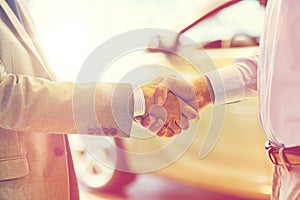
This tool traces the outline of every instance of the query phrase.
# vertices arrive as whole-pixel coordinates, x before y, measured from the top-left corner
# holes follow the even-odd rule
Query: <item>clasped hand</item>
[[[189,128],[189,121],[198,119],[198,111],[207,105],[211,102],[207,86],[207,81],[205,78],[201,77],[190,82],[185,80],[176,79],[175,77],[167,77],[165,78],[159,78],[155,81],[142,86],[143,93],[145,98],[146,110],[144,115],[135,117],[136,121],[139,121],[142,126],[149,129],[151,132],[155,132],[158,136],[163,137],[161,136],[170,137],[180,133],[181,131]]]

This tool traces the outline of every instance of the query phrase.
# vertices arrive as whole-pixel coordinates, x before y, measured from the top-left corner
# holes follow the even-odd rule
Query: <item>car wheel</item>
[[[121,165],[123,170],[125,166],[127,168],[124,153],[120,150],[123,146],[121,140],[117,138],[105,138],[112,144],[97,150],[102,154],[101,159],[105,163],[109,163],[114,166],[107,166],[100,162],[89,153],[80,140],[80,138],[71,136],[70,139],[70,144],[73,157],[75,171],[78,179],[79,183],[85,187],[91,190],[99,191],[103,191],[118,192],[123,190],[125,186],[131,183],[135,180],[135,174],[127,172],[119,171],[118,170]]]

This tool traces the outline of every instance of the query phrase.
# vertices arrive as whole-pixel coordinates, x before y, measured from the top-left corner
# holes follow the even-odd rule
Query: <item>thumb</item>
[[[154,94],[154,103],[158,105],[163,106],[166,102],[168,94],[168,90],[169,91],[167,87],[159,85],[157,86],[156,86]]]

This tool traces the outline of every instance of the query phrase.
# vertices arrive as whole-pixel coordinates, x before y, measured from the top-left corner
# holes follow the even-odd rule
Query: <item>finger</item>
[[[145,117],[144,117],[141,122],[141,125],[145,127],[145,128],[149,128],[151,126],[156,122],[156,118],[154,116],[150,115]]]
[[[173,130],[169,127],[167,130],[167,134],[166,132],[165,137],[171,137],[175,135],[176,134],[178,133],[174,132],[174,130]]]
[[[155,117],[156,119],[160,118],[161,119],[166,119],[167,113],[165,108],[161,106],[155,105],[156,104],[152,105],[149,111],[149,115],[151,115]]]
[[[155,121],[156,122],[152,124],[149,129],[151,132],[157,132],[162,128],[164,124],[164,120],[163,120],[160,118],[159,118]]]
[[[158,86],[155,88],[154,97],[154,103],[160,105],[160,106],[164,105],[167,99],[168,91],[169,91],[167,87],[162,86]]]
[[[169,131],[166,136],[169,137],[174,135],[175,134],[179,134],[181,132],[181,128],[180,127],[176,122],[175,119],[169,126],[168,128],[172,131],[172,133]],[[180,119],[177,120],[181,121]]]
[[[157,136],[162,137],[168,134],[168,127],[165,126],[163,127],[157,132]]]
[[[186,80],[177,79],[174,77],[168,77],[164,79],[164,81],[160,84],[164,85],[174,93],[178,96],[185,100],[188,100],[195,99],[195,91],[192,84],[188,81]]]
[[[181,116],[181,120],[177,120],[175,121],[178,126],[183,130],[187,130],[189,127],[189,122],[187,118],[183,115]]]
[[[180,98],[178,98],[180,105],[181,112],[188,120],[197,119],[199,118],[199,114],[198,114],[197,110],[196,110]]]
[[[197,98],[194,98],[190,100],[186,101],[188,105],[189,105],[195,109],[196,110],[200,111],[205,105],[205,100],[203,96],[199,96],[199,94]]]
[[[200,106],[198,105],[200,105],[198,101],[199,100],[190,100],[185,102],[192,107],[194,109],[198,111],[200,110]],[[200,100],[201,102],[201,99]]]

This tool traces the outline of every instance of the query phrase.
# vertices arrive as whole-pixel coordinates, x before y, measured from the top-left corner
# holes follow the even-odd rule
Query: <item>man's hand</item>
[[[169,91],[170,91],[178,97],[180,97],[183,101],[196,110],[199,111],[208,105],[212,103],[213,99],[210,93],[209,88],[209,82],[205,76],[202,76],[196,79],[195,79],[190,82],[185,80],[176,79],[175,77],[167,77],[158,85],[157,86],[155,91],[154,98],[155,99],[154,103],[160,105],[164,105],[167,101],[167,99]]]
[[[165,102],[159,105],[155,103],[155,97],[154,99],[155,92],[157,88],[157,83],[151,83],[142,87],[143,92],[145,97],[146,111],[143,116],[139,116],[135,118],[138,121],[140,121],[141,125],[147,128],[152,132],[156,132],[158,136],[170,137],[181,132],[181,130],[186,130],[189,126],[189,120],[198,118],[198,115],[197,111],[180,99],[175,96],[170,90],[164,90],[164,94],[163,98],[165,98]]]

